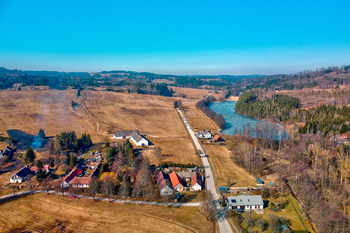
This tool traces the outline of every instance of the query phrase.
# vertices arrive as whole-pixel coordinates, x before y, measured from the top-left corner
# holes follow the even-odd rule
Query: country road
[[[163,206],[176,207],[196,207],[200,206],[200,202],[188,203],[175,203],[153,202],[143,201],[127,200],[110,198],[110,202],[119,203],[132,204],[153,205]],[[17,192],[15,195],[15,197],[28,195],[41,193],[45,194],[48,192],[45,190],[35,190],[31,191],[27,191]],[[93,197],[84,195],[77,195],[72,193],[64,192],[64,196],[74,195],[78,198],[93,199]],[[5,195],[0,197],[0,201],[8,199],[14,197],[14,195],[15,194],[8,194],[10,195]],[[48,193],[51,194],[62,195],[62,193],[58,191],[49,190]],[[108,198],[96,197],[95,199],[99,201],[108,201]]]
[[[218,201],[220,198],[216,191],[214,180],[210,165],[208,160],[206,156],[203,152],[203,150],[195,135],[193,131],[190,127],[188,123],[180,109],[177,108],[177,110],[190,135],[197,149],[200,153],[200,156],[202,160],[204,168],[205,168],[205,172],[207,184],[207,188],[212,194],[216,201],[217,212],[216,214],[221,233],[232,233],[232,230],[225,216],[227,210],[219,205]]]

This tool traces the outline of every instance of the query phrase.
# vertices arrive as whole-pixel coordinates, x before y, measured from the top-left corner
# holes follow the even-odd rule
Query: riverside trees
[[[242,166],[255,176],[266,175],[274,173],[279,179],[275,183],[285,191],[292,192],[298,200],[304,212],[311,222],[313,222],[317,232],[348,232],[350,223],[348,206],[350,205],[350,174],[349,170],[350,160],[350,149],[348,145],[336,145],[331,141],[326,138],[317,136],[312,134],[300,134],[296,132],[289,132],[290,137],[281,141],[281,147],[279,151],[279,142],[276,141],[271,144],[264,143],[264,139],[258,138],[251,138],[249,134],[236,136],[232,136],[226,139],[231,141],[233,158]]]

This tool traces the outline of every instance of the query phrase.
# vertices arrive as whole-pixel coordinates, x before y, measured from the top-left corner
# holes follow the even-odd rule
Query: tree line
[[[312,134],[300,134],[297,128],[288,132],[288,137],[284,140],[269,140],[258,138],[253,138],[248,134],[244,134],[236,136],[228,136],[227,140],[231,141],[230,148],[234,160],[252,174],[257,177],[264,175],[275,174],[277,178],[274,182],[279,188],[279,192],[283,194],[290,192],[295,196],[307,217],[313,224],[317,232],[348,232],[350,224],[348,205],[350,205],[350,171],[350,149],[348,145],[337,145],[332,140]]]
[[[208,108],[208,106],[211,102],[216,100],[215,97],[211,96],[210,97],[206,97],[206,98],[196,103],[196,108],[198,108],[207,116],[211,119],[221,128],[223,128],[224,127],[226,123],[223,116],[220,114],[218,114]]]

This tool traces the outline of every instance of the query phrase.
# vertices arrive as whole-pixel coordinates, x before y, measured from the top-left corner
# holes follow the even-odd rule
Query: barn
[[[140,135],[138,130],[130,130],[126,131],[115,131],[114,134],[114,138],[117,139],[131,139],[136,146],[147,146],[149,145],[149,141]]]

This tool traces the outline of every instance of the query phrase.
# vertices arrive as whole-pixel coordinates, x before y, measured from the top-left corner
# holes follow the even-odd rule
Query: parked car
[[[76,198],[76,195],[69,195],[69,198]]]

